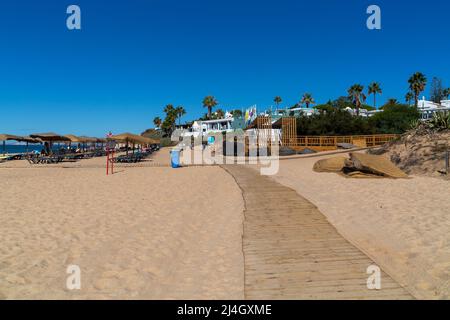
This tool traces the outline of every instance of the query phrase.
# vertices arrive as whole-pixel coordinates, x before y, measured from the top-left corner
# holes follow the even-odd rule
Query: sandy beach
[[[183,168],[176,170],[165,167],[119,167],[113,176],[105,176],[104,157],[56,166],[48,165],[30,167],[24,160],[0,164],[0,178],[2,182],[0,226],[0,299],[243,299],[242,219],[243,203],[241,194],[233,179],[219,167]],[[67,290],[66,285],[66,267],[73,264],[81,268],[81,290]],[[164,149],[152,156],[154,164],[168,165],[168,150]]]
[[[242,192],[231,175],[219,166],[200,166],[170,169],[168,149],[162,149],[140,165],[117,165],[115,175],[105,176],[104,157],[52,165],[31,165],[24,161],[11,161],[0,164],[0,177],[2,181],[0,227],[0,299],[241,299],[245,297],[243,238],[244,202]],[[312,167],[317,160],[334,155],[281,160],[279,173],[269,178],[292,189],[318,207],[339,233],[374,261],[391,277],[417,299],[449,299],[450,249],[449,225],[450,199],[449,181],[434,178],[414,176],[410,179],[350,179],[331,173],[314,173]],[[66,285],[68,265],[78,265],[81,270],[81,290],[67,290]]]
[[[448,299],[450,295],[450,217],[450,182],[435,178],[414,176],[410,179],[348,179],[333,173],[315,173],[312,169],[315,162],[329,156],[281,160],[279,173],[272,177],[275,181],[292,188],[316,205],[319,209],[347,240],[351,242],[376,262],[386,272],[417,298],[426,299]]]

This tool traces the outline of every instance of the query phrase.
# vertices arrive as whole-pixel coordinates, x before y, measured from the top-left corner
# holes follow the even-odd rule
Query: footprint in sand
[[[110,270],[108,271],[106,271],[102,273],[102,278],[111,278],[118,277],[119,273],[118,271]]]
[[[143,269],[143,273],[144,272],[150,276],[152,278],[154,278],[161,277],[163,273],[162,274],[162,270],[161,270],[156,267],[147,267]]]
[[[119,280],[116,278],[101,278],[95,282],[94,287],[99,290],[103,290],[114,289],[119,287]]]
[[[133,269],[126,269],[119,272],[118,273],[117,277],[120,279],[125,279],[129,277],[134,276],[138,274],[137,270]]]
[[[15,284],[24,285],[26,282],[25,278],[19,277],[21,276],[13,275],[8,275],[5,280],[10,283],[13,284]]]
[[[137,276],[132,276],[126,279],[126,289],[132,291],[136,291],[143,287],[143,283],[145,283],[144,279],[142,279],[142,277],[135,275]]]

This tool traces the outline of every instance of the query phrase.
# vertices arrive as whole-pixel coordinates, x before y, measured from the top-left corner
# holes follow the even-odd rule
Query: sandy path
[[[0,179],[2,183],[0,225],[0,298],[61,299],[109,299],[113,298],[160,299],[243,299],[242,217],[243,203],[240,191],[230,176],[218,167],[172,169],[168,168],[119,168],[117,174],[107,177],[103,168],[39,168],[24,169],[0,169]],[[81,267],[82,290],[66,290],[66,269],[71,263]],[[163,162],[167,161],[167,154],[163,151],[154,158]]]
[[[434,299],[450,297],[450,182],[438,179],[421,177],[405,180],[377,179],[350,179],[329,173],[316,173],[312,171],[313,164],[322,157],[280,161],[280,171],[273,178],[278,182],[292,188],[315,204],[319,209],[345,237],[366,253],[388,273],[418,298]]]

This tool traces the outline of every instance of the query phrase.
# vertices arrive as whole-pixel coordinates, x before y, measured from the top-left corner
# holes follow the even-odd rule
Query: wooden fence
[[[371,135],[349,136],[299,136],[295,138],[291,138],[286,141],[282,145],[296,149],[302,149],[309,148],[317,151],[332,150],[337,149],[339,143],[347,143],[352,144],[359,147],[370,147],[379,146],[396,139],[400,136],[393,134],[382,134],[378,135]]]

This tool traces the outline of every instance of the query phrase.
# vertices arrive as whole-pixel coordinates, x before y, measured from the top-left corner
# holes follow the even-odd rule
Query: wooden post
[[[446,152],[445,163],[445,171],[447,175],[450,173],[450,151],[448,151]]]
[[[106,163],[106,175],[110,174],[109,173],[109,169],[110,157],[109,148],[107,148],[106,151],[107,158]]]
[[[297,146],[298,142],[297,141],[297,137],[296,118],[294,117],[283,117],[282,120],[282,144],[286,146]]]

